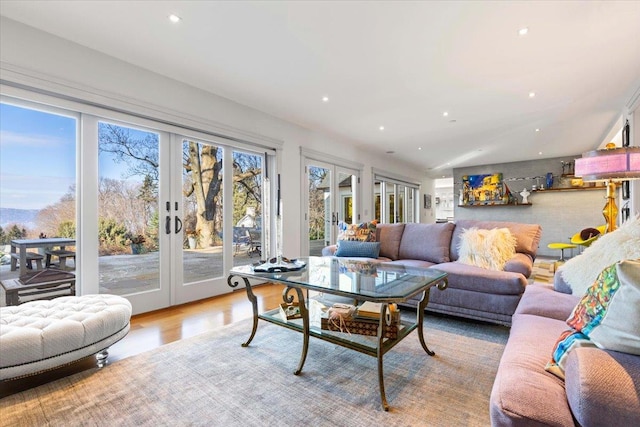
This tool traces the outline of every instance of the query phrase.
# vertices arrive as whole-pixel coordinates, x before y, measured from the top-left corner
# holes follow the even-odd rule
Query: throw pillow
[[[545,370],[564,380],[565,378],[565,368],[567,356],[571,350],[581,347],[596,347],[594,343],[585,335],[580,332],[571,329],[563,332],[553,348],[551,361],[545,366]]]
[[[622,261],[605,268],[574,309],[567,321],[568,325],[586,336],[600,348],[640,355],[640,259]]]
[[[574,295],[583,295],[604,268],[618,261],[626,259],[640,259],[640,215],[633,219],[629,219],[619,228],[613,232],[604,234],[595,241],[579,255],[567,261],[558,271],[562,278],[571,288]]]
[[[495,228],[490,230],[473,227],[462,231],[460,242],[458,249],[459,256],[458,261],[462,263],[492,270],[503,271],[505,263],[515,255],[516,239],[512,234],[508,228]]]
[[[337,250],[334,256],[341,257],[355,257],[378,258],[380,249],[380,242],[366,242],[346,240],[342,240],[337,242]]]
[[[580,237],[582,241],[585,241],[592,238],[593,237],[600,235],[600,231],[598,229],[592,228],[585,228],[587,229],[583,229],[580,233]]]
[[[348,224],[342,221],[338,222],[338,241],[345,240],[368,242],[376,242],[376,230],[377,220],[372,220],[374,221],[357,224]]]

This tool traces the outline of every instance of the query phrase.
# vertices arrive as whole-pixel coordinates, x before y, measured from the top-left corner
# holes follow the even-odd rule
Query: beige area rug
[[[375,358],[312,338],[305,367],[300,377],[292,375],[299,359],[302,337],[299,333],[261,321],[255,338],[248,348],[240,347],[252,328],[247,320],[209,333],[163,346],[156,350],[116,362],[101,370],[92,369],[0,400],[0,426],[285,426],[299,425],[328,426],[489,426],[489,397],[499,361],[508,336],[508,328],[443,317],[428,316],[425,320],[427,343],[437,356],[431,358],[422,350],[415,331],[384,357],[384,376],[390,412],[381,410]]]

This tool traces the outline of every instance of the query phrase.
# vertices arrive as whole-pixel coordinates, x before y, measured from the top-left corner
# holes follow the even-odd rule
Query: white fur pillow
[[[627,220],[621,227],[610,233],[605,234],[595,241],[579,255],[566,262],[559,270],[564,281],[571,287],[573,295],[583,295],[596,279],[601,271],[608,266],[622,260],[640,258],[640,215],[634,218]]]
[[[480,229],[473,227],[468,229],[464,229],[461,235],[458,250],[459,256],[458,261],[465,264],[474,265],[483,268],[493,270],[502,271],[506,262],[515,255],[516,239],[508,228]]]

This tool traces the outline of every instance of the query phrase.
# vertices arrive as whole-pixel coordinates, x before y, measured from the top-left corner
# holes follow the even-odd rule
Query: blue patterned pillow
[[[340,257],[355,257],[378,258],[380,249],[380,242],[365,242],[345,240],[342,240],[337,242],[338,247],[335,256]]]

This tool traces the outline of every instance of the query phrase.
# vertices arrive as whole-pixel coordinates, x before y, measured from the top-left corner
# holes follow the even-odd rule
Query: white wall
[[[252,142],[281,143],[279,170],[281,174],[284,230],[296,230],[284,233],[283,253],[296,255],[300,250],[301,205],[300,146],[365,164],[362,179],[362,203],[369,216],[361,218],[367,221],[372,213],[371,168],[389,171],[431,188],[433,184],[423,172],[395,160],[384,154],[375,154],[356,148],[354,141],[344,140],[309,130],[221,97],[160,75],[11,20],[0,17],[0,77],[6,82],[23,84],[30,87],[105,105],[118,109],[180,124]],[[422,216],[431,223],[430,212],[420,209]]]

